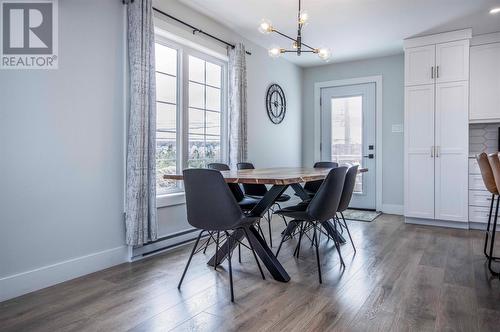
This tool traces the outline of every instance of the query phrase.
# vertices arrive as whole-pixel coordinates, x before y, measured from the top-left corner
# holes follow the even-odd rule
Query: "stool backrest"
[[[498,153],[494,153],[489,155],[488,154],[488,158],[492,171],[496,186],[497,189],[500,188],[500,161]]]
[[[244,194],[240,187],[238,183],[229,183],[226,185],[228,185],[238,203],[244,199]],[[220,163],[208,163],[207,168],[220,171],[229,171],[230,167],[226,164]]]
[[[496,185],[495,180],[491,166],[487,154],[483,152],[475,157],[479,166],[484,184],[486,188],[489,192],[493,194],[498,195],[498,189]]]
[[[185,189],[187,212],[187,218],[190,225],[198,229],[215,230],[228,230],[238,223],[244,216],[235,198],[229,189],[222,175],[219,171],[210,169],[184,169],[183,176]]]
[[[350,167],[347,171],[344,183],[341,199],[339,203],[338,212],[342,212],[346,210],[349,206],[355,186],[359,165],[355,165]]]
[[[334,217],[338,209],[343,190],[347,167],[338,167],[330,170],[327,176],[323,181],[320,187],[315,195],[312,199],[307,208],[306,213],[320,221],[325,221]]]
[[[264,196],[267,192],[268,191],[266,185],[262,184],[243,184],[244,192],[246,195],[255,196]],[[248,162],[242,162],[237,164],[237,166],[238,170],[251,169],[255,169],[254,165],[252,163]]]

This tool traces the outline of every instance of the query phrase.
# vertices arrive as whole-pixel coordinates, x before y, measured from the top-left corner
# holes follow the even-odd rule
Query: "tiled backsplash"
[[[498,134],[500,123],[493,123],[489,124],[469,124],[469,155],[474,156],[482,152],[491,153],[495,152],[499,150],[498,143]]]

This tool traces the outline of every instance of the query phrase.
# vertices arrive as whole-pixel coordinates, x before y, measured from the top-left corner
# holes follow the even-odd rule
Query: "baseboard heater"
[[[133,249],[132,261],[136,260],[168,250],[185,244],[194,241],[198,235],[200,230],[196,229],[190,229],[168,235],[160,238],[143,246],[137,247]]]

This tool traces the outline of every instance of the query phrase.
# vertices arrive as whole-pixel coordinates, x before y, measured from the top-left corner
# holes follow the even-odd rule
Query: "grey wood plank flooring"
[[[482,251],[483,232],[419,226],[405,224],[401,216],[383,215],[371,223],[349,221],[352,234],[358,250],[355,255],[349,243],[341,246],[347,268],[342,269],[332,243],[323,237],[320,250],[324,284],[318,284],[315,253],[308,240],[303,241],[300,260],[292,256],[296,240],[285,243],[278,257],[292,278],[289,283],[275,282],[265,270],[266,280],[262,280],[249,250],[242,250],[242,264],[238,263],[236,254],[233,259],[235,303],[230,303],[227,267],[226,262],[215,271],[205,263],[213,253],[213,246],[205,254],[199,254],[194,257],[180,292],[176,286],[192,245],[185,246],[134,263],[121,265],[0,303],[0,331],[269,331],[498,331],[500,324],[500,281],[489,276]],[[283,222],[276,217],[273,223],[274,243],[278,244]]]

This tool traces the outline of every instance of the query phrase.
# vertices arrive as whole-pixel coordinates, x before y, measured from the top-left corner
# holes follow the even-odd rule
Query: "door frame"
[[[382,143],[383,139],[382,122],[382,104],[383,78],[381,74],[376,76],[371,76],[329,81],[317,82],[314,85],[314,160],[319,161],[321,157],[320,145],[321,139],[321,107],[320,103],[321,89],[328,88],[369,83],[375,83],[375,103],[376,113],[375,117],[376,121],[375,129],[376,133],[375,151],[377,156],[376,161],[376,168],[375,183],[376,189],[375,193],[376,197],[376,211],[382,211],[382,192],[382,168],[383,148]]]

